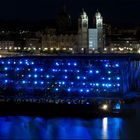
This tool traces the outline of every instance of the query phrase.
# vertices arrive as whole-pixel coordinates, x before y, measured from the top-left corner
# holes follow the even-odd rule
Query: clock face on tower
[[[83,21],[83,27],[87,27],[87,21]]]

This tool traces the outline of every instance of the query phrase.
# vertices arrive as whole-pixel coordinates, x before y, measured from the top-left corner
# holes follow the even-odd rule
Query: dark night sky
[[[65,3],[67,7],[67,11],[71,14],[73,18],[77,18],[82,8],[85,8],[85,10],[88,14],[90,16],[94,14],[97,8],[98,9],[99,9],[106,20],[112,22],[119,22],[140,23],[140,0],[0,0],[0,19],[13,20],[17,20],[15,19],[22,20],[43,20],[53,18],[55,18],[63,4],[61,3]]]

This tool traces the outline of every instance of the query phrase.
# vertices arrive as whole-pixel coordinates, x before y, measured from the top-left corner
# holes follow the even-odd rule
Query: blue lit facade
[[[51,95],[55,95],[68,96],[66,95],[83,96],[120,96],[128,92],[129,88],[129,79],[128,81],[129,76],[126,72],[129,68],[126,60],[114,59],[103,59],[99,58],[97,59],[90,57],[32,57],[13,57],[9,58],[0,58],[0,88],[7,90],[13,89],[15,93],[21,92],[27,94],[36,94],[38,91],[40,95],[47,94]]]

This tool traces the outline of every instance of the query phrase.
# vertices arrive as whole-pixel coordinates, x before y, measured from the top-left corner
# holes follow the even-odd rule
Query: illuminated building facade
[[[100,12],[98,10],[95,15],[96,21],[97,37],[98,37],[98,51],[101,52],[103,51],[104,45],[104,40],[103,27],[103,17],[102,17]]]
[[[79,19],[78,20],[78,40],[79,44],[78,42],[79,46],[78,44],[79,50],[78,52],[88,52],[88,17],[85,11],[83,10],[81,14]]]
[[[64,34],[59,35],[53,34],[55,35],[45,34],[47,35],[43,35],[42,40],[42,48],[43,52],[47,52],[52,53],[50,52],[54,53],[53,52],[57,53],[62,52],[67,52],[72,53],[76,52],[78,47],[77,44],[78,46],[77,42],[78,36],[74,34],[67,35],[69,34],[63,35]]]
[[[1,77],[0,81],[1,87],[1,94],[6,94],[6,91],[12,90],[16,93],[22,93],[25,95],[31,94],[35,95],[37,92],[41,95],[48,94],[54,96],[54,95],[59,96],[65,96],[74,95],[74,97],[78,96],[82,96],[91,97],[98,96],[105,97],[112,96],[114,97],[123,96],[123,94],[128,93],[131,87],[129,78],[131,72],[127,72],[133,67],[129,68],[128,62],[129,63],[126,59],[110,59],[98,58],[85,56],[77,57],[56,57],[27,57],[5,58],[0,58],[0,68],[1,66],[0,73]],[[132,79],[135,80],[135,77],[132,73]],[[136,66],[133,72],[137,70]],[[139,81],[135,81],[135,83],[139,83]],[[133,61],[132,64],[133,66]]]
[[[96,29],[89,29],[88,31],[89,45],[89,53],[93,53],[93,52],[98,50],[98,32],[97,34],[98,30]]]
[[[0,51],[15,51],[16,50],[21,48],[16,48],[15,46],[15,42],[14,41],[6,40],[1,40],[0,43]]]

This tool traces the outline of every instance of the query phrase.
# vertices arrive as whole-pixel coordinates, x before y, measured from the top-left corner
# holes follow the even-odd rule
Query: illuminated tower
[[[97,34],[98,38],[98,51],[103,51],[104,45],[104,41],[103,28],[103,18],[98,10],[95,15],[96,21],[96,26],[97,32],[98,36]]]
[[[87,51],[88,47],[88,17],[85,11],[83,10],[81,14],[79,19],[78,20],[78,35],[79,49],[78,51],[80,52],[84,52]]]

